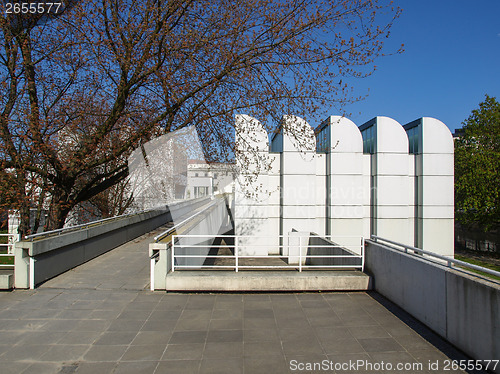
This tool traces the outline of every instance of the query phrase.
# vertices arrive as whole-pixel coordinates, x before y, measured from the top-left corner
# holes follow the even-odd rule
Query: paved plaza
[[[452,372],[443,369],[447,359],[464,359],[461,354],[399,309],[375,293],[223,294],[171,294],[149,291],[149,263],[147,248],[155,233],[150,233],[45,283],[35,290],[18,290],[0,293],[0,373],[135,373],[271,373],[310,373],[316,364],[317,373],[377,373],[400,372],[429,373]],[[439,371],[429,367],[429,363],[439,364]],[[407,367],[398,371],[398,364]]]

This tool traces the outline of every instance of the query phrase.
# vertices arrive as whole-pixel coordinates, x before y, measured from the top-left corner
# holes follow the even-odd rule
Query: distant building
[[[233,175],[234,171],[234,165],[223,163],[208,163],[203,160],[188,160],[187,175],[186,198],[197,198],[212,195],[218,193],[232,193],[234,186],[234,179]]]

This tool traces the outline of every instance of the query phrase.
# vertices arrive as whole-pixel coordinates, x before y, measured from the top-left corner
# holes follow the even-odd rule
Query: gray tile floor
[[[246,294],[170,294],[148,291],[148,268],[147,245],[153,233],[112,251],[31,291],[0,292],[0,373],[218,373],[274,373],[315,372],[309,365],[316,365],[316,372],[341,373],[347,372],[372,373],[400,372],[429,373],[451,372],[443,370],[446,360],[464,358],[461,354],[410,317],[376,293]],[[430,370],[429,363],[438,363],[440,370]],[[408,365],[400,371],[396,365]]]

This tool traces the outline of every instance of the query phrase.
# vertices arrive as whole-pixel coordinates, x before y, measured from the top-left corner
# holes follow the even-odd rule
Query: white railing
[[[406,253],[420,256],[420,257],[429,261],[432,261],[432,258],[439,260],[439,264],[444,265],[450,268],[453,268],[453,265],[457,265],[479,271],[498,277],[500,277],[500,272],[480,266],[472,264],[452,258],[444,256],[431,252],[408,245],[389,240],[375,235],[371,235],[371,239],[376,242],[380,242],[382,244],[389,243],[398,247],[391,246],[391,248],[402,251]],[[425,256],[431,257],[427,259]]]
[[[8,258],[12,258],[14,255],[14,248],[15,240],[17,235],[13,234],[0,234],[0,237],[6,237],[7,239],[7,243],[0,243],[0,257]],[[11,264],[0,264],[0,268],[10,267],[14,266]]]
[[[345,237],[341,239],[354,239],[357,244],[349,245],[341,245],[331,242],[327,244],[309,244],[309,238],[316,238],[325,239],[331,236],[314,236],[310,235],[302,236],[297,235],[291,236],[269,236],[270,241],[279,239],[282,244],[273,243],[267,244],[256,244],[257,239],[261,240],[267,236],[233,235],[172,235],[170,243],[171,249],[171,255],[172,273],[176,270],[184,270],[225,269],[233,271],[259,269],[296,269],[300,272],[304,269],[357,269],[364,270],[364,237]],[[254,250],[258,248],[279,248],[279,253],[289,253],[287,254],[268,254],[264,255],[248,254],[247,248]],[[307,253],[312,249],[314,250],[319,248],[327,248],[332,252],[336,247],[347,254],[323,254],[316,255]],[[205,260],[210,258],[217,259],[231,259],[235,262],[227,265],[211,264],[205,264]],[[211,248],[229,248],[233,254],[229,255],[210,254]],[[357,264],[331,264],[334,259],[358,259]],[[234,244],[217,245],[211,244],[215,238],[232,239]],[[261,264],[255,264],[245,263],[244,259],[259,259]],[[263,264],[272,259],[282,260],[283,264]],[[196,250],[206,252],[202,254],[192,254],[187,252]],[[198,260],[199,264],[189,264],[189,259]],[[185,242],[195,240],[198,244]],[[183,261],[187,264],[179,264]]]
[[[169,207],[165,206],[161,206],[159,207],[120,215],[102,219],[88,222],[86,223],[65,227],[58,229],[38,233],[25,236],[25,240],[33,241],[39,239],[46,237],[60,235],[65,234],[72,231],[81,230],[115,221],[149,212],[154,211],[167,211]]]

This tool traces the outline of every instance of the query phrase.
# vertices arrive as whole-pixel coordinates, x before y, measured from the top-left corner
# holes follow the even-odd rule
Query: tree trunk
[[[68,195],[63,191],[56,191],[58,190],[52,192],[52,197],[49,209],[48,218],[44,231],[49,231],[61,228],[63,227],[67,217],[69,213],[75,204],[71,204],[68,200]]]
[[[26,195],[26,178],[24,170],[18,170],[16,176],[17,186],[17,194],[19,197],[19,220],[18,233],[22,238],[25,236],[30,234],[30,206],[29,199]]]

